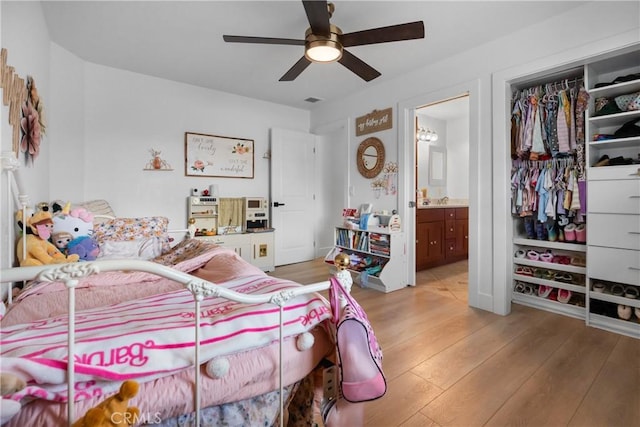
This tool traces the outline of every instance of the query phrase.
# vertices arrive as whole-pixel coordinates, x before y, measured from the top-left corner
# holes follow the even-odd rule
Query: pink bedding
[[[248,398],[277,388],[278,342],[260,348],[254,348],[231,355],[216,355],[228,359],[230,363],[229,373],[222,378],[214,379],[202,373],[202,407]],[[234,252],[217,246],[194,240],[178,245],[176,249],[156,261],[223,286],[230,282],[237,283],[261,276],[266,283],[278,282],[282,286],[299,286],[291,282],[274,279],[244,261]],[[76,292],[77,309],[82,310],[141,298],[182,289],[182,285],[147,273],[131,272],[118,273],[107,272],[82,280]],[[132,403],[148,414],[159,414],[163,419],[193,410],[193,368],[188,368],[173,375],[142,382],[140,393]],[[67,293],[64,286],[48,284],[44,286],[33,286],[24,292],[2,320],[3,331],[12,326],[64,314],[66,310]],[[334,348],[325,328],[321,325],[312,329],[316,343],[310,350],[302,351],[297,350],[295,335],[285,340],[284,348],[284,385],[291,384],[303,378]],[[28,405],[8,425],[35,425],[33,419],[43,419],[43,425],[52,425],[50,420],[66,419],[66,405],[38,399]],[[76,412],[78,416],[100,401],[103,397],[97,396],[76,402]]]

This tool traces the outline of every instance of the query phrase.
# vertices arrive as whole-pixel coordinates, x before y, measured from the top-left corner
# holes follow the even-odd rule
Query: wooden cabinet
[[[466,259],[468,254],[468,207],[454,207],[444,208],[425,208],[417,210],[416,227],[416,269],[420,270]]]

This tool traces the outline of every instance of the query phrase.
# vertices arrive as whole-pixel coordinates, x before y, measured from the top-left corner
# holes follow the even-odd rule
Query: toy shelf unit
[[[217,233],[218,223],[218,199],[215,197],[209,197],[191,196],[187,198],[188,215],[187,217],[189,221],[193,221],[196,230],[195,235],[196,237],[207,236],[212,236]]]
[[[406,265],[406,249],[403,232],[391,232],[385,227],[375,227],[365,230],[342,227],[335,227],[335,246],[325,258],[325,262],[332,265],[336,253],[344,253],[350,256],[351,264],[349,270],[357,283],[361,286],[370,288],[386,293],[400,289],[407,286]]]

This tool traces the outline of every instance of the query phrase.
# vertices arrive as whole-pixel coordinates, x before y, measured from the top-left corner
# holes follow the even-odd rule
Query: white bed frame
[[[200,327],[200,303],[206,297],[222,297],[236,302],[251,304],[268,302],[279,307],[280,316],[279,339],[279,366],[282,367],[283,357],[283,310],[289,300],[301,295],[328,290],[331,282],[325,281],[300,287],[262,295],[248,295],[235,292],[210,282],[153,262],[136,260],[100,260],[88,262],[50,265],[34,267],[6,268],[0,269],[0,279],[2,287],[9,286],[9,303],[11,303],[11,283],[35,279],[47,282],[64,282],[67,288],[69,309],[68,316],[68,354],[75,354],[75,289],[80,279],[101,272],[125,270],[132,270],[150,273],[179,282],[193,294],[195,315],[194,324],[194,348],[195,384],[194,401],[196,426],[200,424]],[[11,199],[14,199],[15,206],[26,213],[29,206],[29,198],[23,190],[19,175],[19,165],[12,152],[2,152],[2,169],[8,173],[8,195],[7,206],[12,206]],[[75,358],[68,357],[67,384],[69,396],[74,396]],[[284,425],[284,414],[283,371],[279,368],[280,427]],[[73,424],[75,415],[73,397],[68,402],[68,425]],[[350,289],[351,285],[343,282],[346,289]]]

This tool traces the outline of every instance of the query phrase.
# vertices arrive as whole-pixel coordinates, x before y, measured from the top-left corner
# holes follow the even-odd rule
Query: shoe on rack
[[[631,318],[632,312],[632,307],[630,306],[622,305],[618,305],[617,312],[618,310],[618,317],[624,320],[628,320]]]
[[[573,223],[571,223],[564,227],[565,241],[571,243],[575,243],[576,239],[576,230],[577,226]]]
[[[557,296],[557,301],[564,304],[568,303],[571,298],[572,294],[571,291],[564,289],[558,289]]]
[[[576,242],[579,243],[586,243],[587,236],[586,235],[586,225],[584,224],[579,224],[576,228],[575,232],[576,238]]]
[[[539,285],[538,288],[538,296],[542,298],[547,298],[551,293],[553,289],[552,287],[544,285]]]

